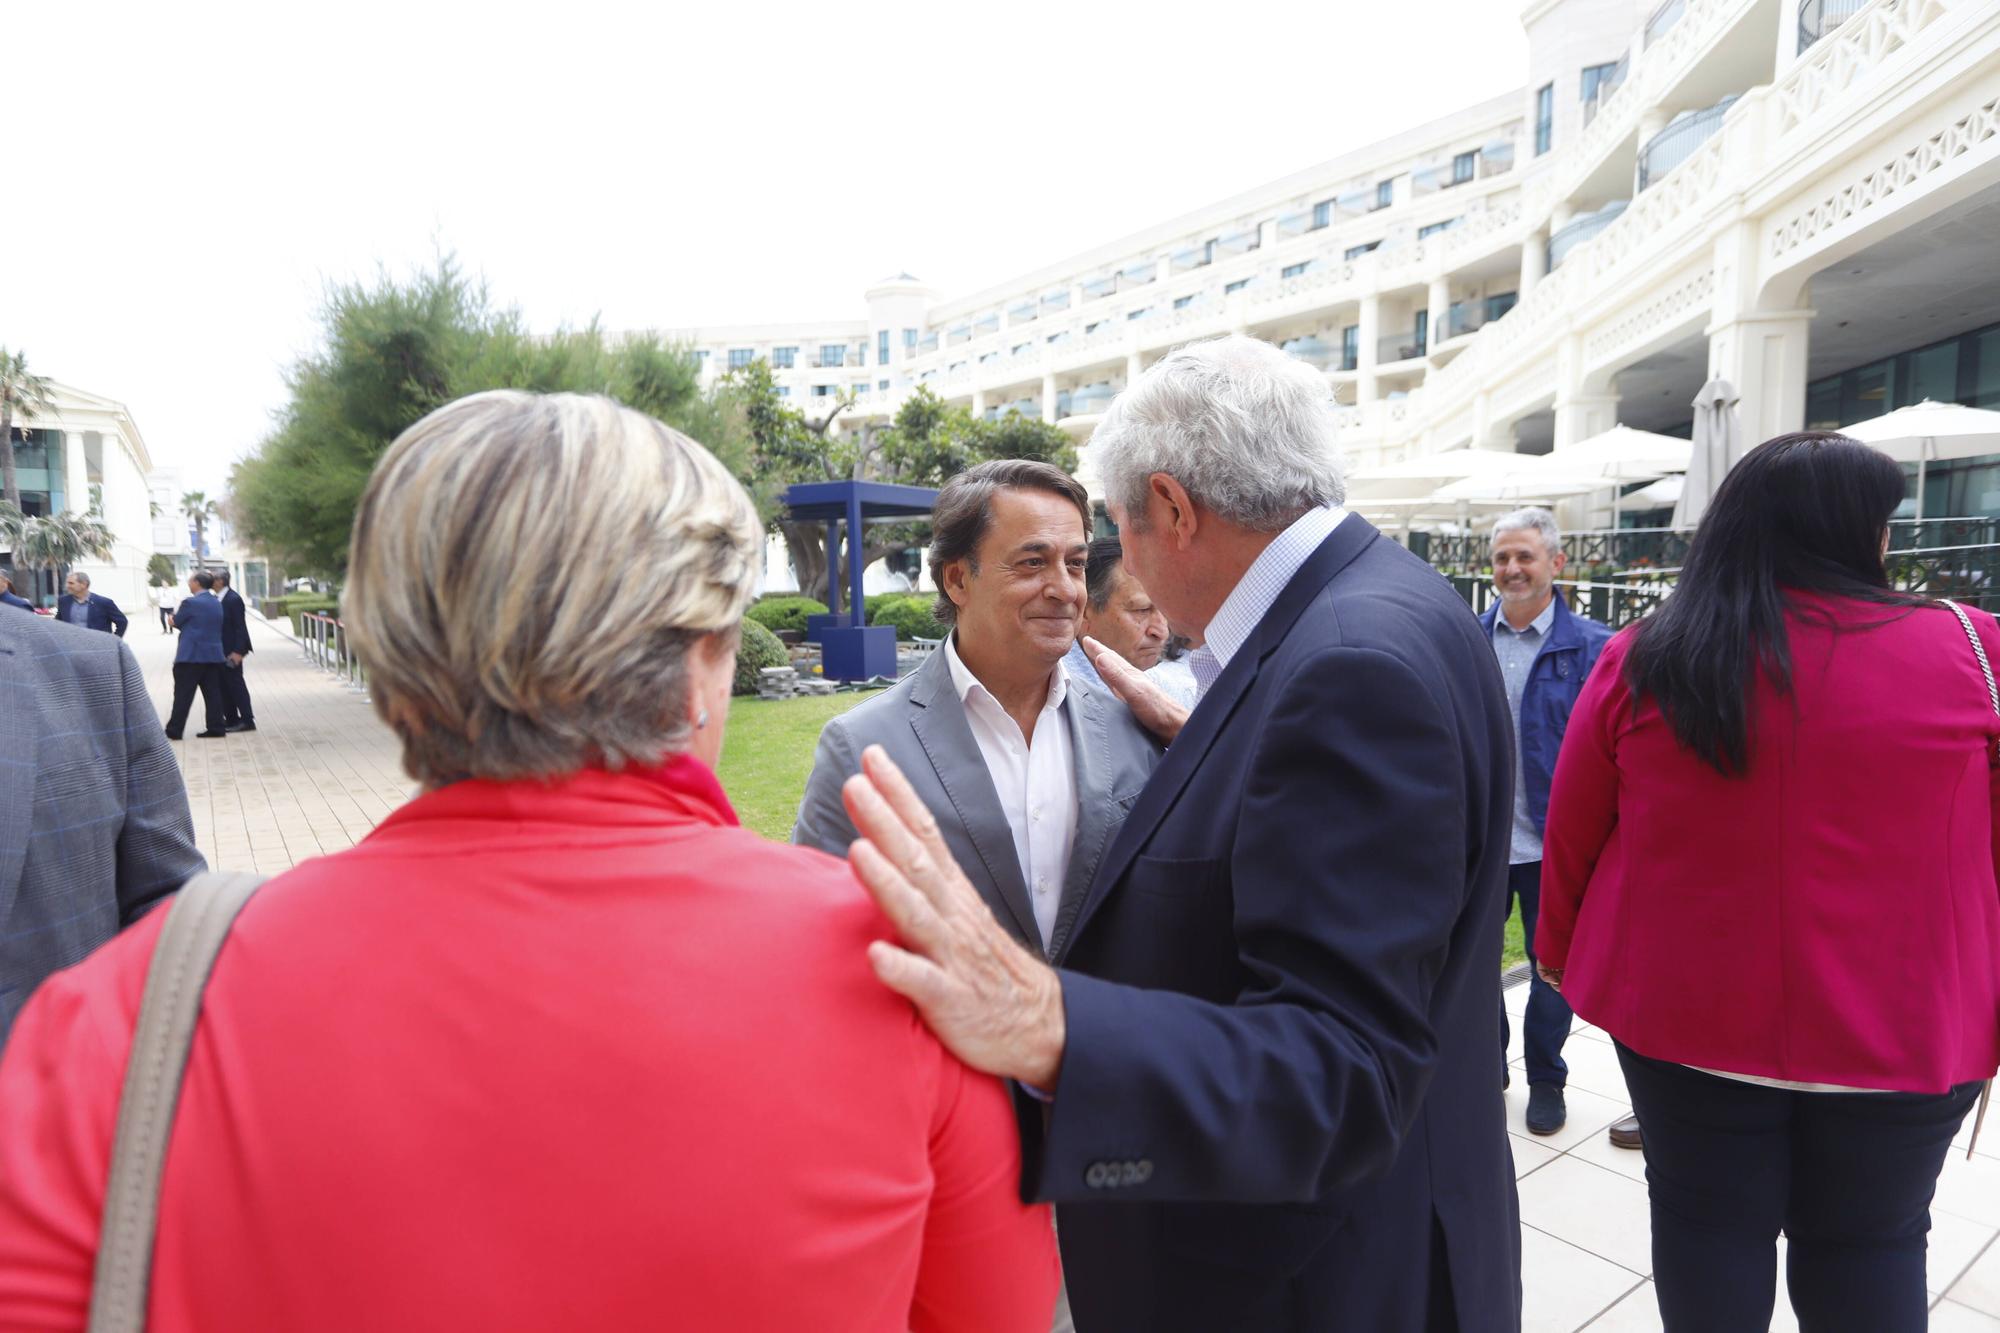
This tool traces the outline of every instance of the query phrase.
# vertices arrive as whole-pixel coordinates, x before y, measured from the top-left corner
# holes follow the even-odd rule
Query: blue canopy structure
[[[867,626],[863,586],[862,535],[865,524],[929,516],[939,492],[933,489],[869,481],[833,481],[792,485],[782,499],[792,521],[827,523],[827,606],[838,606],[839,553],[844,530],[849,567],[849,595],[847,613],[812,618],[817,623],[807,636],[820,641],[824,673],[830,679],[854,680],[896,676],[894,628]]]

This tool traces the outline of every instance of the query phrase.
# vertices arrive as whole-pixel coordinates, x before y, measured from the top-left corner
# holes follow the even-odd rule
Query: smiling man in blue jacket
[[[1523,1020],[1525,1066],[1529,1095],[1524,1124],[1531,1133],[1547,1137],[1566,1125],[1566,1064],[1560,1055],[1574,1016],[1560,993],[1534,974],[1533,938],[1538,916],[1542,845],[1552,775],[1572,709],[1612,630],[1608,626],[1571,612],[1553,582],[1567,563],[1557,524],[1548,509],[1527,508],[1505,515],[1494,524],[1491,553],[1498,600],[1481,619],[1500,665],[1516,733],[1516,775],[1510,855],[1509,898],[1520,903],[1531,974],[1529,998]],[[1511,1080],[1504,1062],[1509,1026],[1502,1010],[1503,1086]]]

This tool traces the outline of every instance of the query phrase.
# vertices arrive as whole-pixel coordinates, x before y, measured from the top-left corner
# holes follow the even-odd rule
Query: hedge
[[[296,637],[303,637],[302,616],[308,612],[324,612],[338,617],[338,599],[324,594],[295,594],[282,600],[284,612],[290,619],[292,633]]]
[[[753,622],[774,633],[786,630],[804,633],[807,628],[807,616],[827,613],[828,609],[825,604],[811,598],[799,596],[788,596],[764,599],[751,605],[746,612],[746,621]]]
[[[733,693],[737,695],[754,695],[759,691],[761,669],[788,665],[790,658],[784,646],[771,631],[753,619],[746,619],[742,624],[734,677]]]
[[[878,608],[870,610],[870,623],[894,626],[899,640],[908,640],[916,638],[943,639],[949,632],[948,628],[934,619],[931,610],[932,598],[924,595],[905,594],[897,598],[886,601]]]

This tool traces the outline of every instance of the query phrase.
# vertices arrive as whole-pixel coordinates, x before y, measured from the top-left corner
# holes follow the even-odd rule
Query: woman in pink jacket
[[[1883,564],[1888,519],[1905,494],[1902,470],[1885,456],[1837,434],[1807,433],[1767,441],[1732,470],[1704,519],[1675,592],[1658,612],[1610,643],[1574,711],[1553,780],[1537,941],[1539,961],[1579,1015],[1613,1035],[1645,1136],[1657,1295],[1668,1331],[1766,1329],[1775,1299],[1774,1240],[1787,1234],[1789,1294],[1804,1328],[1888,1333],[1925,1328],[1927,1211],[1949,1142],[2000,1059],[2000,889],[1996,889],[1994,756],[2000,721],[1973,638],[1949,606],[1890,590]],[[2000,662],[2000,631],[1989,614],[1966,612],[1984,656]]]

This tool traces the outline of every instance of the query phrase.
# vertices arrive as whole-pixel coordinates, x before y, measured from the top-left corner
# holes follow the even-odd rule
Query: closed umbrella
[[[1914,462],[1918,465],[1915,517],[1920,520],[1924,517],[1924,493],[1928,462],[2000,453],[2000,412],[1927,400],[1843,429],[1844,434],[1880,450],[1900,462]]]
[[[1742,454],[1736,408],[1740,398],[1728,381],[1717,378],[1704,383],[1692,404],[1694,411],[1691,455],[1682,494],[1674,512],[1674,527],[1695,527],[1727,473]]]

